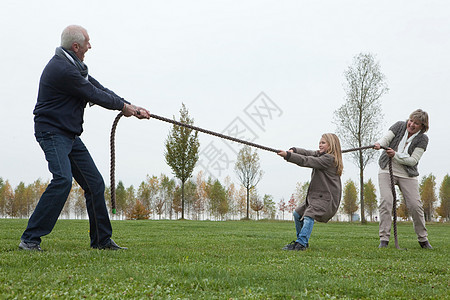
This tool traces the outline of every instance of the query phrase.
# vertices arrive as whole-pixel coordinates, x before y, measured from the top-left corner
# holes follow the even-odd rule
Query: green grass
[[[294,222],[244,221],[214,222],[204,221],[113,221],[113,237],[118,244],[129,247],[129,251],[102,251],[89,249],[88,220],[59,220],[53,232],[44,238],[42,244],[43,252],[18,251],[19,240],[28,220],[0,219],[0,299],[121,299],[125,298],[140,299],[372,299],[450,299],[449,292],[450,224],[427,224],[432,250],[422,250],[417,242],[411,223],[400,223],[398,229],[400,246],[408,250],[402,251],[395,249],[393,241],[388,249],[378,249],[378,224],[365,225],[342,223],[315,224],[308,251],[301,252],[283,251],[282,246],[294,239]]]

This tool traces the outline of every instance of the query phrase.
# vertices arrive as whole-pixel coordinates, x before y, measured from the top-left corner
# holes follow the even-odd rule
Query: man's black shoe
[[[127,250],[128,248],[119,246],[111,239],[109,243],[107,245],[98,247],[98,249],[103,250]]]
[[[42,251],[39,244],[29,243],[27,243],[23,241],[21,241],[19,245],[19,249],[21,250],[34,251]]]
[[[388,246],[389,241],[385,241],[381,240],[379,245],[378,248],[387,248]]]
[[[429,242],[430,241],[427,241],[423,242],[419,242],[420,246],[425,249],[433,249],[433,248]]]

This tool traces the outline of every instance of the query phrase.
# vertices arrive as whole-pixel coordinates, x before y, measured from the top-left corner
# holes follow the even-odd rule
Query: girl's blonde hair
[[[326,133],[322,135],[322,137],[329,145],[329,149],[328,147],[327,153],[333,155],[335,159],[335,165],[337,169],[337,173],[340,177],[341,176],[343,171],[343,167],[342,152],[339,138],[334,134],[332,133]]]

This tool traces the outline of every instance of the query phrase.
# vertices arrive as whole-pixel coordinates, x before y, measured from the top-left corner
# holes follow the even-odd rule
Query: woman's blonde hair
[[[326,133],[322,135],[322,137],[329,145],[329,149],[328,147],[327,153],[333,155],[335,159],[335,165],[337,169],[337,173],[340,177],[341,176],[343,171],[343,167],[342,152],[339,138],[334,134],[332,133]]]
[[[420,109],[418,109],[416,110],[410,114],[409,119],[415,121],[413,120],[417,120],[421,122],[422,126],[422,130],[421,130],[423,133],[428,131],[429,127],[429,121],[428,114],[424,111]]]

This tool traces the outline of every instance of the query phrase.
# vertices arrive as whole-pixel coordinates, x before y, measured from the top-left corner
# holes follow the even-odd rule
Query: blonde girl
[[[312,169],[311,179],[305,201],[298,206],[293,213],[296,229],[297,239],[287,245],[282,249],[299,251],[306,250],[309,246],[309,241],[313,227],[315,221],[324,222],[328,222],[335,214],[339,207],[342,192],[341,179],[343,169],[342,154],[339,138],[334,134],[330,133],[324,133],[319,142],[319,150],[306,150],[298,147],[294,147],[287,151],[279,151],[277,154],[281,156],[287,161],[298,165],[302,167],[307,167]]]

